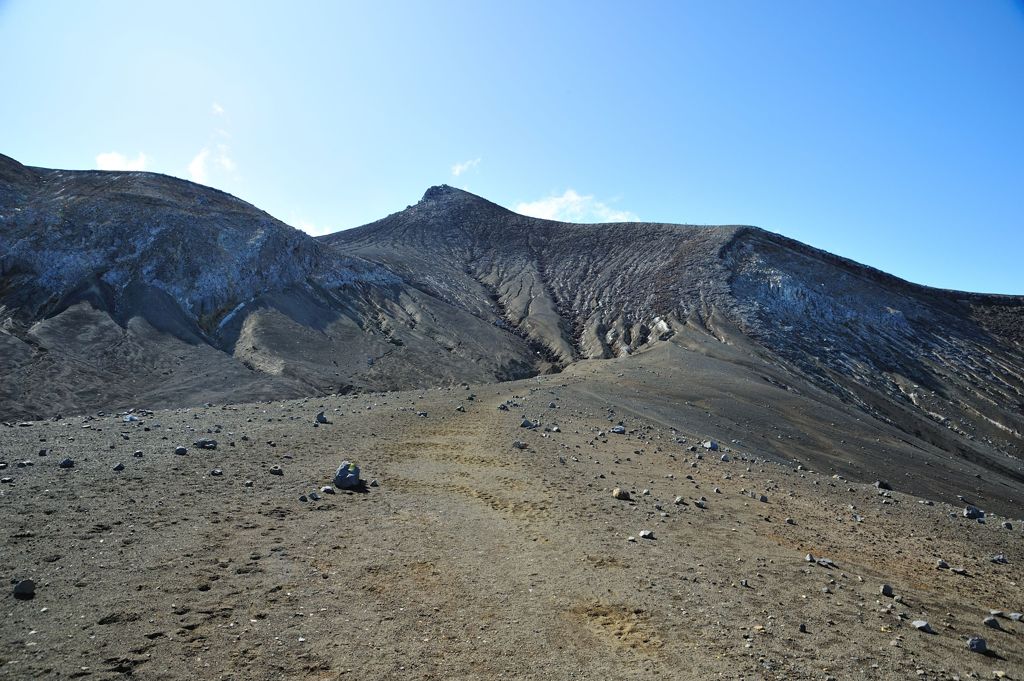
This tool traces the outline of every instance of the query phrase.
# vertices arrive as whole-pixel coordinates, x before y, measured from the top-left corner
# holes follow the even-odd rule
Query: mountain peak
[[[442,184],[429,187],[424,194],[421,200],[424,201],[440,200],[460,196],[467,195],[468,193],[446,184]]]

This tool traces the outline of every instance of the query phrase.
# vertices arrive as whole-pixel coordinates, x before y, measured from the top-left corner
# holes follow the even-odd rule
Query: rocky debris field
[[[156,411],[119,412],[0,426],[0,531],[5,532],[0,570],[7,580],[0,619],[0,678],[120,679],[387,679],[512,678],[561,679],[976,679],[1024,677],[1023,525],[1004,494],[998,512],[966,486],[958,500],[938,478],[862,475],[838,465],[885,432],[858,434],[851,422],[846,443],[815,459],[810,452],[824,448],[819,432],[800,434],[797,417],[772,423],[752,408],[738,415],[709,398],[702,404],[696,368],[685,381],[650,352],[624,360],[577,363],[564,373],[511,383]]]

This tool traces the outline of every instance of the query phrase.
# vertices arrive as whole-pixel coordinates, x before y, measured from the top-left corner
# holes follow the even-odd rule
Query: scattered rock
[[[625,434],[626,430],[624,426],[620,425],[614,425],[610,430],[611,433],[616,434]]]
[[[73,468],[75,464],[74,460],[70,458],[65,458],[60,461],[58,465],[60,468],[67,469]]]
[[[219,468],[215,468],[210,471],[210,475],[215,477],[219,477],[223,475],[223,471]]]
[[[187,454],[187,450],[188,449],[183,446],[178,446],[175,450],[174,454],[179,455],[185,455]]]
[[[887,481],[877,480],[874,483],[874,487],[880,490],[892,491],[892,488],[891,486]]]
[[[320,424],[329,424],[331,423],[327,418],[324,411],[321,411],[316,414],[315,423]]]
[[[631,497],[629,492],[618,487],[617,487],[612,490],[612,495],[614,499],[629,501]]]
[[[639,533],[639,537],[642,539],[647,539],[654,540],[655,538],[653,531],[647,530],[641,530]]]
[[[283,476],[284,472],[282,468],[277,465],[273,465],[269,470],[270,475]]]
[[[519,440],[515,440],[512,445],[514,449],[524,450],[529,447],[523,442]]]
[[[142,458],[144,454],[141,450],[135,450],[137,451],[133,452],[133,457],[138,458]]]
[[[373,488],[379,487],[379,481],[376,479],[372,479],[369,484],[369,487],[375,487]]]
[[[210,450],[216,450],[218,445],[217,441],[213,439],[201,439],[194,442],[193,445],[199,449]]]
[[[914,620],[911,625],[916,629],[925,633],[934,633],[929,624],[926,620]]]
[[[707,440],[702,443],[702,446],[706,449],[712,451],[716,451],[719,449],[719,445],[716,441],[712,440]]]
[[[1001,564],[1008,564],[1009,562],[1004,554],[996,554],[990,558],[992,563]]]
[[[938,559],[935,564],[936,569],[948,569],[949,565],[946,561],[942,559]]]
[[[16,599],[25,600],[29,600],[35,597],[36,584],[31,578],[17,581],[13,589],[13,594]]]
[[[963,516],[968,519],[981,519],[985,518],[985,512],[972,505],[967,505],[963,511]]]
[[[308,498],[313,501],[317,501],[321,498],[318,493],[314,491],[308,494]]]
[[[893,598],[894,594],[893,588],[888,584],[882,584],[880,588],[880,592],[883,597]]]
[[[987,652],[987,644],[984,638],[974,636],[969,638],[967,642],[967,647],[971,652],[980,653],[982,654]]]
[[[984,626],[995,629],[1000,629],[1000,624],[997,618],[992,616],[987,616],[989,617],[984,618],[982,622]]]
[[[344,460],[340,465],[336,471],[333,481],[334,485],[339,489],[345,490],[359,488],[360,480],[359,476],[360,472],[359,467],[354,463]]]
[[[336,493],[334,488],[330,485],[326,485],[320,488],[320,492],[324,494],[334,495]]]
[[[120,462],[113,467],[113,471],[118,472],[123,471],[125,468],[125,464],[122,462]]]

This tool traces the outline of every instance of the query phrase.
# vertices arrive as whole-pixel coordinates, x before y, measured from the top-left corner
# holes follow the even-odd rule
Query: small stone
[[[75,464],[74,460],[70,458],[65,458],[60,461],[58,465],[60,468],[67,469],[73,468]]]
[[[728,454],[727,453],[723,453],[720,459],[723,462],[728,462],[731,460]]]
[[[972,505],[967,505],[963,512],[963,516],[968,519],[981,519],[985,518],[985,512]]]
[[[635,536],[629,536],[627,539],[628,542],[631,542],[635,543],[637,541]]]
[[[369,487],[379,487],[379,481],[376,479],[372,479],[369,484]]]
[[[334,495],[336,493],[334,488],[330,485],[326,485],[320,488],[320,492],[324,494]]]
[[[321,411],[316,414],[315,423],[320,424],[328,424],[331,422],[327,418],[324,411]]]
[[[308,498],[313,501],[317,501],[321,498],[318,493],[314,491],[308,494]]]
[[[254,481],[252,480],[247,480],[244,482],[244,486],[249,488],[253,487]]]
[[[892,490],[891,485],[885,481],[878,480],[873,483],[875,487],[880,490]]]
[[[535,422],[524,418],[519,427],[530,429],[536,428],[539,425]]]
[[[685,503],[685,499],[681,496],[676,496],[673,501],[674,505],[684,505]]]
[[[631,499],[629,492],[618,487],[617,487],[612,490],[612,495],[614,499],[627,501]]]
[[[650,496],[651,493],[649,489],[646,488],[641,491],[642,496]]]
[[[210,475],[215,477],[219,477],[223,475],[223,471],[219,468],[215,468],[210,471]]]
[[[789,525],[796,525],[796,521],[792,518],[785,518],[785,523]]]
[[[512,445],[514,449],[520,450],[524,450],[528,448],[528,445],[519,440],[515,440]]]
[[[968,639],[967,644],[968,649],[972,652],[979,653],[983,653],[987,652],[987,644],[984,638],[974,636]]]
[[[1005,521],[1001,523],[1001,527],[1004,529],[1008,530],[1012,530],[1014,528],[1013,527],[1012,523],[1008,521]]]
[[[25,579],[17,582],[13,589],[13,594],[16,599],[27,600],[34,598],[36,586],[35,582],[31,579]]]
[[[894,592],[892,587],[888,584],[882,584],[880,588],[880,592],[883,597],[888,597],[890,598],[894,596]]]
[[[179,455],[185,455],[187,454],[187,450],[188,449],[183,446],[178,446],[175,450],[174,454]]]
[[[300,502],[307,502],[308,500],[307,496],[303,494],[304,495],[300,495],[298,498]]]
[[[135,450],[137,451],[133,452],[133,457],[138,458],[142,458],[144,455],[142,451],[140,450]]]
[[[817,561],[813,555],[814,554],[809,553],[805,555],[805,559],[804,560],[809,563],[813,563]]]
[[[942,559],[938,559],[936,562],[936,569],[948,569],[949,565],[946,561]]]
[[[994,629],[1000,629],[1000,624],[997,618],[992,616],[990,616],[983,619],[983,625]]]
[[[460,404],[461,405],[457,406],[455,410],[458,412],[464,412],[466,411],[464,406]]]
[[[914,620],[911,625],[916,629],[925,633],[933,633],[929,623],[924,620]]]
[[[798,629],[800,633],[807,633],[806,623],[800,623]]]
[[[654,540],[655,538],[653,531],[647,530],[641,530],[639,533],[639,537],[643,539],[647,539]]]
[[[616,434],[625,434],[626,430],[623,425],[614,425],[610,430],[611,433]]]
[[[991,557],[991,562],[998,564],[1008,564],[1009,562],[1004,554],[998,554]]]
[[[125,464],[122,462],[120,462],[113,467],[113,471],[118,472],[123,471],[125,468]]]
[[[720,448],[717,442],[713,440],[707,440],[702,443],[702,446],[706,449],[710,451],[716,451]]]
[[[1017,612],[1012,612],[1008,614],[1008,618],[1013,621],[1018,622],[1024,619],[1024,614]]]
[[[209,450],[216,450],[218,445],[217,440],[211,439],[201,439],[194,442],[194,446],[200,449]]]
[[[268,470],[271,475],[283,476],[284,472],[282,468],[278,465],[274,465]]]

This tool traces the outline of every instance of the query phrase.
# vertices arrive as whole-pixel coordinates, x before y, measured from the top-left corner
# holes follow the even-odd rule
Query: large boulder
[[[339,489],[354,489],[360,486],[360,472],[359,467],[355,464],[346,460],[341,463],[336,472],[334,477],[333,484]]]

